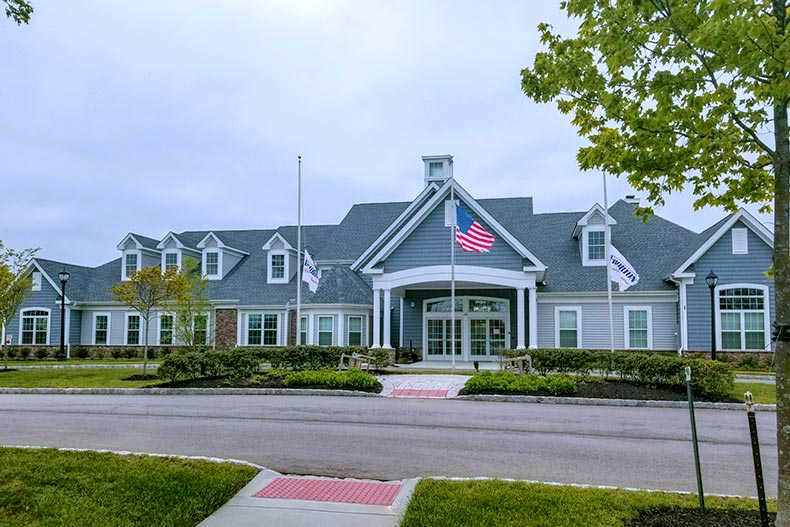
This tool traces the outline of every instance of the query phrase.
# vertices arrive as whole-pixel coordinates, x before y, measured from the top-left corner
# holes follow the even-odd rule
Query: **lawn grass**
[[[762,404],[776,404],[776,388],[775,384],[771,383],[741,382],[736,382],[735,387],[732,393],[734,399],[741,402],[744,402],[744,393],[748,391],[752,393],[755,403]]]
[[[420,480],[400,527],[481,527],[622,527],[645,511],[654,508],[672,507],[693,508],[698,506],[697,496],[666,493],[567,487],[492,480],[472,481]],[[757,510],[757,501],[748,499],[706,497],[706,508],[741,509]],[[775,511],[775,503],[770,501],[768,510]]]
[[[149,386],[162,382],[159,378],[136,381],[130,381],[122,380],[133,375],[142,375],[142,370],[127,368],[72,368],[67,369],[47,369],[4,371],[0,368],[0,387],[45,388],[135,388]],[[148,374],[156,374],[156,370],[150,370]]]
[[[245,466],[168,458],[129,456],[88,452],[63,452],[52,449],[30,449],[0,448],[0,527],[36,526],[105,527],[164,526],[169,527],[194,526],[231,498],[256,474],[257,470]]]
[[[130,359],[85,359],[71,358],[69,359],[60,361],[55,359],[27,359],[23,360],[13,359],[8,359],[8,364],[9,368],[13,368],[17,366],[51,366],[55,365],[62,366],[89,365],[112,365],[143,364],[142,359],[138,358]],[[157,364],[161,361],[157,360],[149,360],[148,365]],[[0,368],[3,367],[2,357],[0,355]]]

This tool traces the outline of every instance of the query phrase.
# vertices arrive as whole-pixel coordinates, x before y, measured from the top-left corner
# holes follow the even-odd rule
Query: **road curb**
[[[290,395],[301,396],[305,395],[320,396],[380,397],[379,394],[357,391],[336,390],[328,389],[297,389],[275,388],[0,388],[0,394],[79,394],[102,395]]]
[[[498,402],[554,404],[601,406],[640,407],[669,408],[687,408],[689,404],[685,401],[666,401],[644,400],[612,399],[584,398],[570,398],[546,396],[499,395],[464,395],[456,398],[466,400]],[[694,402],[694,407],[698,409],[743,410],[744,404],[736,403]],[[754,404],[755,411],[776,412],[776,405],[768,404]]]

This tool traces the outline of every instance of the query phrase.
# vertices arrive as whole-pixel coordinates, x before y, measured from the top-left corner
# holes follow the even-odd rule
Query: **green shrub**
[[[370,390],[376,385],[376,381],[374,377],[367,373],[357,369],[351,369],[343,372],[337,372],[333,370],[306,370],[290,372],[283,377],[283,385],[287,387],[307,386],[314,387],[324,387],[332,389],[361,390]]]
[[[369,350],[365,347],[312,346],[290,346],[283,348],[263,348],[256,350],[264,361],[269,362],[274,369],[286,369],[294,371],[332,369],[337,367],[340,361],[340,356],[344,353],[348,354],[357,353],[368,354]]]
[[[47,349],[43,348],[39,348],[35,350],[35,357],[39,359],[45,359],[49,356],[49,352]]]
[[[96,359],[100,360],[104,358],[105,354],[103,350],[101,349],[97,349],[93,356],[94,359]]]
[[[118,348],[113,348],[110,353],[113,359],[120,359],[124,357],[126,352],[122,349]]]
[[[576,390],[576,381],[571,377],[565,374],[552,374],[545,377],[532,374],[530,375],[518,376],[508,371],[501,371],[495,372],[485,371],[475,375],[466,382],[464,389],[466,394],[505,394],[528,395],[545,395],[564,396],[573,395]]]
[[[755,370],[759,368],[760,364],[758,358],[752,355],[744,355],[737,361],[737,368],[744,370]]]
[[[87,348],[80,346],[81,347],[76,347],[72,352],[71,354],[76,358],[82,359],[86,359],[89,355],[89,351]]]
[[[197,357],[186,354],[170,354],[163,359],[157,371],[158,376],[171,382],[175,382],[181,379],[193,379],[200,376],[200,363]]]
[[[3,351],[8,359],[13,359],[17,357],[18,352],[16,348],[11,346],[3,346]]]
[[[132,359],[136,358],[142,355],[138,355],[138,350],[134,348],[120,348],[123,352],[123,357],[127,359]]]
[[[21,347],[17,349],[17,355],[20,360],[24,360],[30,358],[31,353],[31,349],[26,347]]]

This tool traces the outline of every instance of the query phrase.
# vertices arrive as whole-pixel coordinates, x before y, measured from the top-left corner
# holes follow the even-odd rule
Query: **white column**
[[[525,302],[524,298],[525,290],[524,288],[517,288],[517,345],[516,349],[521,350],[525,349]]]
[[[391,289],[384,289],[384,296],[383,307],[384,311],[383,348],[392,349],[391,342]]]
[[[538,330],[537,325],[537,297],[536,295],[537,291],[536,286],[528,288],[529,300],[529,311],[528,315],[529,319],[529,349],[536,349],[538,346],[538,341],[537,336]]]
[[[338,333],[337,344],[339,346],[343,346],[347,345],[345,341],[344,313],[341,310],[338,315],[337,332]]]
[[[373,291],[373,341],[372,348],[381,348],[381,339],[380,316],[381,310],[380,293],[380,289],[374,288]]]

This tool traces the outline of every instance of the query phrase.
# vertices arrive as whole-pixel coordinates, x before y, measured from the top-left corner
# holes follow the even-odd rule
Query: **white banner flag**
[[[618,284],[619,291],[625,291],[630,287],[637,284],[639,280],[639,276],[633,267],[619,251],[612,245],[610,245],[610,256],[609,265],[610,279]]]
[[[309,253],[305,249],[305,257],[303,267],[302,280],[308,283],[308,286],[311,292],[315,292],[318,288],[320,277],[321,275]]]

